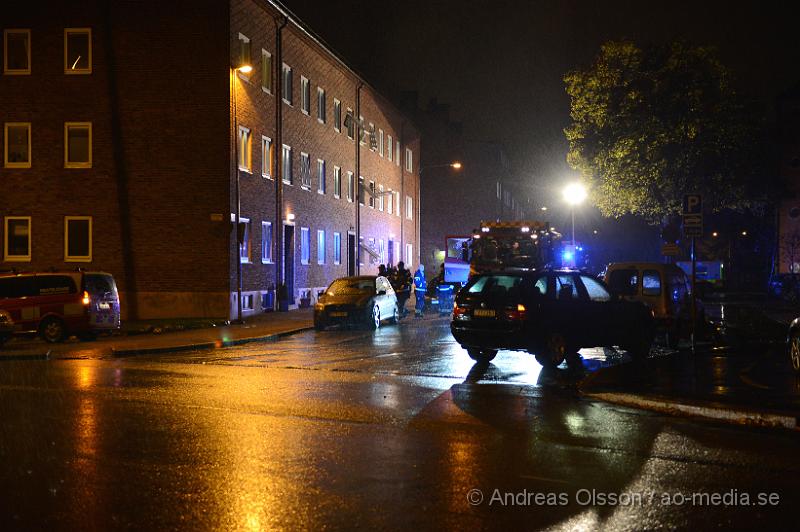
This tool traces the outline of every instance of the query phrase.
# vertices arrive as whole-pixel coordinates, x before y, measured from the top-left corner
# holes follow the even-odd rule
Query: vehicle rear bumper
[[[508,326],[498,327],[478,327],[455,322],[451,322],[451,332],[456,341],[463,346],[502,349],[523,349],[526,343],[521,326],[509,324]]]

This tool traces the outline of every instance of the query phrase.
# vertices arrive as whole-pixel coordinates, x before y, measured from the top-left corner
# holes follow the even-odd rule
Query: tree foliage
[[[764,195],[755,184],[762,168],[763,155],[762,115],[751,101],[740,95],[731,84],[729,71],[718,61],[713,50],[680,42],[641,48],[630,42],[610,42],[603,45],[599,55],[588,69],[572,72],[565,76],[566,89],[571,98],[571,125],[564,131],[570,144],[567,162],[590,182],[593,199],[604,215],[617,217],[629,213],[643,216],[654,221],[679,212],[684,193],[698,192],[704,194],[704,204],[715,211],[726,209],[745,210]]]

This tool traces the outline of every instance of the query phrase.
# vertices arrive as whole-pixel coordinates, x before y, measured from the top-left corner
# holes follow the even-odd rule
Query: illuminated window
[[[247,172],[251,172],[252,153],[251,152],[251,134],[250,129],[243,126],[239,126],[238,131],[239,154],[238,155],[238,168],[243,171]]]
[[[406,171],[411,172],[413,171],[413,163],[412,150],[408,148],[406,148],[406,161],[405,168],[406,166]]]
[[[317,162],[318,186],[318,193],[322,194],[326,194],[326,168],[325,161],[319,158]]]
[[[393,140],[391,135],[388,135],[387,146],[387,153],[389,161],[393,161]]]
[[[317,95],[318,104],[317,115],[318,121],[322,123],[326,123],[326,95],[324,89],[318,86]]]
[[[341,176],[341,168],[334,166],[334,191],[333,193],[335,198],[340,198],[342,189]]]
[[[88,216],[65,216],[65,262],[92,262],[92,217]]]
[[[263,177],[271,179],[273,174],[273,145],[271,139],[265,136],[262,136],[262,167],[261,172]]]
[[[29,29],[9,29],[4,31],[4,74],[11,75],[23,75],[31,73],[31,35]]]
[[[310,232],[309,228],[305,227],[301,227],[301,236],[300,240],[301,250],[301,264],[308,265],[310,261]]]
[[[292,105],[293,101],[293,74],[292,69],[288,64],[283,63],[282,68],[282,98],[285,103]]]
[[[272,92],[273,73],[272,54],[262,49],[262,89],[266,92],[271,94]]]
[[[64,70],[66,74],[88,74],[92,72],[92,52],[91,29],[87,28],[68,28],[64,30]]]
[[[334,115],[334,119],[333,126],[336,132],[340,132],[342,123],[342,108],[341,103],[338,99],[334,99],[334,109],[333,111]]]
[[[305,114],[310,114],[310,102],[311,98],[310,81],[306,78],[301,75],[301,111]]]
[[[7,168],[31,168],[31,123],[13,123],[9,122],[4,124],[4,166]]]
[[[31,217],[13,216],[8,216],[4,218],[4,260],[8,262],[29,262],[31,259]]]
[[[410,220],[414,219],[413,218],[413,200],[411,196],[406,196],[406,218]]]
[[[242,241],[240,247],[240,261],[243,263],[251,263],[251,224],[249,219],[240,217],[239,219],[243,230]]]
[[[341,264],[341,236],[339,232],[334,232],[333,235],[334,264],[338,265]]]
[[[287,145],[283,145],[282,150],[282,181],[287,184],[292,185],[293,183],[292,154],[292,150],[291,147]]]
[[[262,263],[272,263],[272,222],[262,222],[261,255]]]
[[[326,261],[326,239],[324,230],[317,230],[317,263],[320,265],[324,265]]]
[[[410,270],[414,269],[413,268],[413,245],[407,242],[405,253],[405,267]]]
[[[311,172],[310,155],[304,152],[301,152],[300,159],[301,185],[302,188],[307,189],[311,189]]]
[[[378,136],[378,147],[379,155],[384,158],[384,131],[381,129],[379,129]]]
[[[87,122],[67,122],[65,125],[65,145],[64,160],[65,168],[91,168],[92,164],[92,124]]]

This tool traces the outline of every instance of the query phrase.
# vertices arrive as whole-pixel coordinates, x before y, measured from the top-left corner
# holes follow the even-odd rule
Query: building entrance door
[[[356,256],[357,258],[356,249],[356,239],[354,233],[348,233],[348,258],[347,256],[348,264],[348,276],[352,276],[356,275]]]
[[[287,290],[288,302],[289,306],[294,304],[294,226],[290,225],[284,225],[283,252],[283,277]]]

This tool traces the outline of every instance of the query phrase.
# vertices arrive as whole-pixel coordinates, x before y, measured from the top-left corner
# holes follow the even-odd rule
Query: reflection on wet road
[[[169,355],[96,360],[10,361],[0,365],[0,523],[1,529],[189,529],[193,530],[342,529],[613,529],[781,526],[798,502],[798,435],[700,424],[581,399],[573,389],[586,367],[608,363],[602,351],[585,351],[583,368],[543,372],[530,354],[502,352],[491,365],[477,366],[449,338],[444,320],[427,320],[383,328],[374,334],[361,331],[308,332],[279,342]],[[726,493],[778,493],[779,507],[668,505],[660,497],[686,493]],[[597,496],[640,494],[631,504],[609,504]]]

